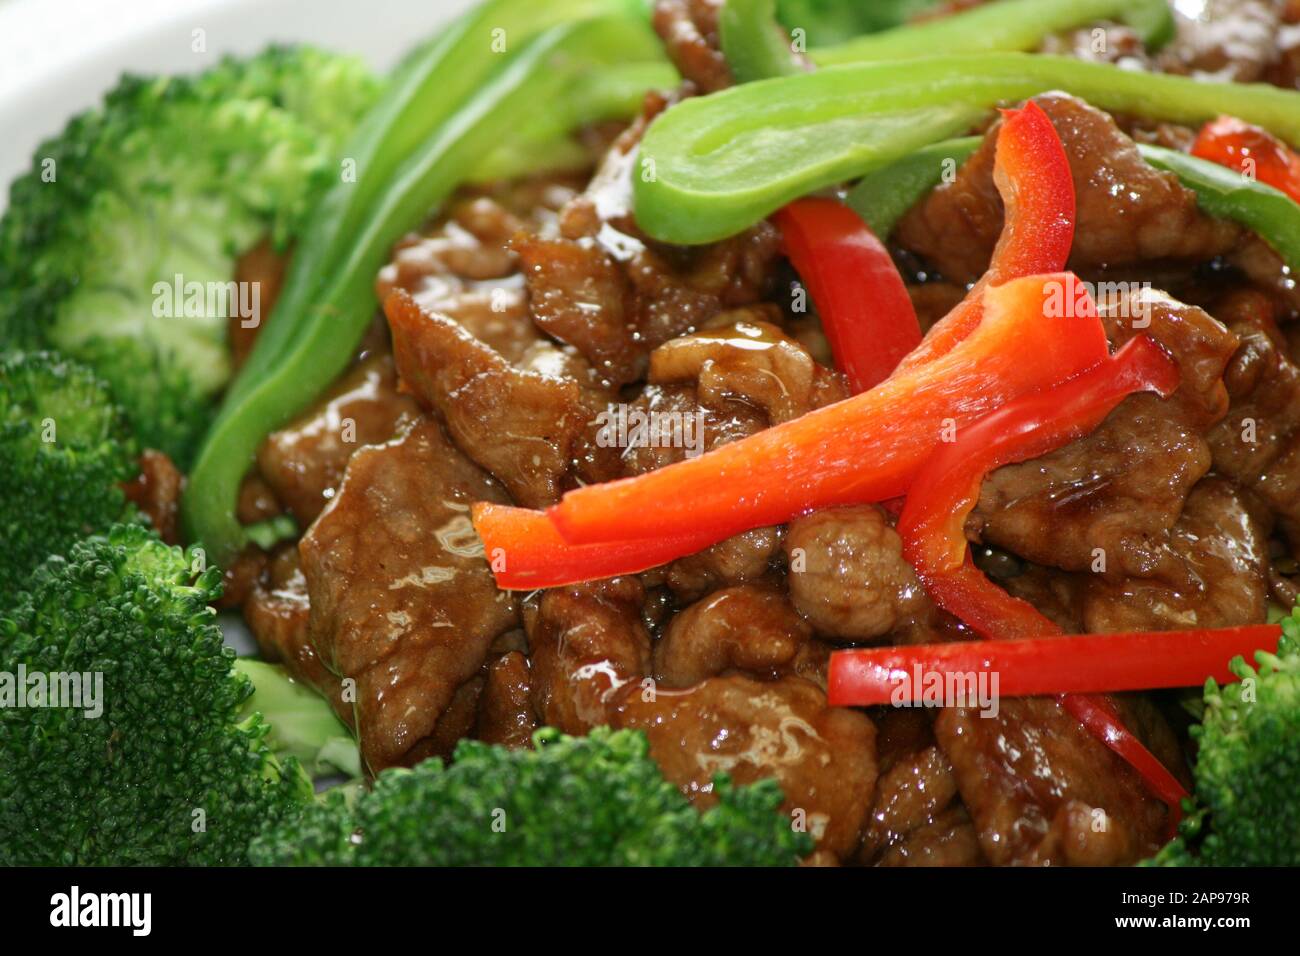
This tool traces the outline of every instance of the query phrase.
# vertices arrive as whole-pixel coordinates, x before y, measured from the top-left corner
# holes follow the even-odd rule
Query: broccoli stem
[[[361,776],[360,754],[350,731],[339,719],[325,699],[315,691],[290,677],[283,667],[251,658],[237,658],[234,669],[252,680],[255,692],[244,704],[240,715],[246,717],[258,712],[270,727],[267,742],[276,756],[294,756],[313,778],[339,772],[352,779]]]

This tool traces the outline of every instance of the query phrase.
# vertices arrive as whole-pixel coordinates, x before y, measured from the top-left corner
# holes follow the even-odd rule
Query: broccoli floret
[[[211,865],[244,863],[250,839],[261,827],[312,800],[311,782],[295,760],[277,761],[265,742],[266,725],[257,715],[242,717],[240,708],[254,689],[246,676],[234,671],[234,653],[224,647],[209,604],[220,592],[220,571],[193,572],[200,555],[163,544],[147,527],[123,525],[73,546],[67,558],[52,557],[36,571],[16,610],[0,623],[0,695],[11,695],[0,708],[0,865]],[[71,700],[53,689],[75,690],[70,674],[79,674],[81,694]],[[32,706],[42,678],[49,687],[42,706]]]
[[[51,346],[92,365],[114,390],[144,445],[162,450],[184,468],[212,414],[212,400],[232,374],[222,296],[228,298],[236,257],[267,235],[282,249],[338,170],[336,153],[342,140],[377,92],[377,81],[359,61],[306,48],[274,48],[248,60],[227,59],[197,77],[125,77],[100,107],[74,118],[62,133],[38,148],[31,171],[13,184],[0,238],[0,342],[26,347]],[[172,294],[181,276],[181,298]]]
[[[249,857],[260,865],[791,865],[813,848],[810,836],[793,830],[790,819],[780,812],[781,792],[774,780],[737,788],[721,777],[717,782],[720,804],[701,814],[663,776],[651,757],[644,733],[599,728],[583,739],[565,736],[552,729],[537,731],[534,750],[513,750],[469,740],[461,741],[449,766],[434,758],[412,768],[380,772],[370,792],[330,794],[299,817],[274,827],[255,840]]]
[[[1258,652],[1254,669],[1238,657],[1230,666],[1241,681],[1220,687],[1211,679],[1204,690],[1205,710],[1202,722],[1191,731],[1198,744],[1194,806],[1180,828],[1180,834],[1152,860],[1158,865],[1257,866],[1300,866],[1300,706],[1300,608],[1282,622],[1283,634],[1276,654]]]
[[[64,553],[82,536],[103,531],[134,513],[119,485],[137,473],[137,448],[122,414],[103,383],[87,368],[46,351],[0,356],[0,542],[0,609],[10,604],[37,565],[52,553]]]

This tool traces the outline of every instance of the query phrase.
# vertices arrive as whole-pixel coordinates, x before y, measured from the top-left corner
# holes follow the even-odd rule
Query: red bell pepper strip
[[[1179,384],[1179,368],[1153,339],[1140,335],[1130,340],[1116,355],[1058,386],[1022,396],[961,431],[956,441],[939,448],[912,485],[898,523],[907,558],[924,578],[960,568],[968,548],[962,526],[976,503],[984,476],[1007,463],[1039,457],[1092,431],[1124,397],[1138,390],[1152,390],[1167,398]],[[1089,297],[1083,307],[1095,318],[1095,309]]]
[[[1127,394],[1148,389],[1167,397],[1178,386],[1178,368],[1161,347],[1146,335],[1130,340],[1116,355],[1057,387],[1019,397],[961,432],[956,441],[939,448],[912,485],[897,524],[905,554],[935,602],[986,637],[1000,639],[1035,637],[1060,632],[1039,611],[990,582],[971,562],[963,527],[976,502],[984,476],[1000,466],[1040,456],[1090,432]]]
[[[910,491],[898,524],[905,554],[935,602],[986,637],[997,639],[1034,638],[1061,634],[1060,629],[1028,602],[1015,598],[988,580],[971,562],[963,530],[964,520],[975,504],[984,475],[1002,465],[1039,456],[1064,445],[1097,425],[1127,395],[1146,388],[1167,396],[1178,386],[1178,368],[1154,341],[1143,335],[1128,342],[1115,356],[1059,386],[1018,398],[965,431],[955,442],[938,450]],[[1134,768],[1154,793],[1171,806],[1171,820],[1179,817],[1185,790],[1170,771],[1125,727],[1109,699],[1067,693],[1057,699],[1094,736]]]
[[[1230,116],[1222,116],[1205,125],[1200,131],[1191,151],[1192,155],[1244,173],[1249,169],[1256,180],[1283,192],[1296,202],[1300,202],[1300,156],[1282,141],[1264,129]]]
[[[1022,640],[984,641],[844,651],[832,654],[828,677],[828,702],[833,706],[865,706],[921,700],[926,674],[998,674],[997,694],[1007,697],[1061,694],[1060,704],[1090,732],[1131,764],[1164,802],[1176,807],[1186,793],[1170,772],[1126,730],[1110,701],[1093,693],[1199,686],[1210,676],[1223,684],[1236,680],[1227,664],[1238,655],[1250,659],[1257,650],[1275,651],[1281,630],[1279,625],[1256,625],[1223,629],[1068,636]],[[911,693],[900,695],[898,690],[910,679]]]
[[[1030,275],[1063,271],[1072,246],[1076,208],[1075,192],[1067,155],[1052,122],[1038,105],[1030,100],[1020,109],[1004,110],[996,144],[994,180],[1005,207],[1004,225],[988,269],[959,305],[932,327],[919,347],[902,360],[900,371],[916,367],[943,355],[963,339],[982,321],[983,288]]]
[[[968,553],[962,564],[956,569],[934,573],[918,574],[935,604],[957,617],[978,634],[996,639],[1030,638],[1059,633],[1059,629],[1030,603],[1011,595],[993,583],[974,565]]]
[[[995,585],[971,563],[969,556],[956,570],[921,578],[930,596],[938,606],[959,617],[980,633],[1001,635],[1006,638],[1050,639],[1054,645],[1061,630],[1029,603],[1013,596]],[[1152,793],[1170,806],[1171,834],[1182,814],[1181,801],[1187,794],[1181,783],[1125,726],[1111,702],[1103,695],[1069,693],[1057,696],[1057,702],[1096,738],[1134,768]],[[835,671],[838,656],[851,652],[832,653],[831,670]]]
[[[533,590],[640,572],[661,565],[684,553],[694,553],[708,546],[712,541],[695,536],[570,546],[560,536],[544,512],[487,502],[477,502],[472,509],[473,524],[483,543],[497,586],[505,590]]]
[[[1030,277],[985,289],[985,320],[951,351],[926,365],[894,376],[867,392],[647,474],[570,491],[548,513],[566,542],[583,543],[700,534],[718,541],[748,529],[784,522],[809,511],[840,505],[885,500],[905,493],[929,455],[951,429],[962,429],[1017,396],[1066,379],[1104,360],[1108,351],[1103,328],[1096,316],[1049,317],[1045,304],[1077,279],[1066,274]]]
[[[920,326],[905,284],[886,248],[854,210],[829,198],[806,198],[789,204],[773,217],[782,234],[786,253],[812,296],[838,368],[845,373],[855,394],[873,387],[892,373],[902,358],[921,342]]]
[[[1166,766],[1134,735],[1128,730],[1110,698],[1102,695],[1065,694],[1057,698],[1062,708],[1072,715],[1092,736],[1100,741],[1135,770],[1152,793],[1170,808],[1165,835],[1166,840],[1173,838],[1183,814],[1182,803],[1189,795],[1186,789]]]
[[[1211,677],[1223,684],[1237,680],[1227,665],[1237,655],[1252,661],[1255,650],[1275,651],[1281,626],[1268,624],[1216,629],[1076,635],[1045,638],[960,642],[847,650],[832,655],[828,679],[828,696],[831,706],[863,706],[922,701],[923,679],[930,674],[997,673],[999,694],[1004,697],[1147,690],[1176,687],[1200,687]]]

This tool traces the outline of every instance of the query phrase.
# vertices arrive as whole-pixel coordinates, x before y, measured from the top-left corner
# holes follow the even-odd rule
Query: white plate
[[[226,53],[252,53],[273,42],[306,42],[363,56],[378,69],[386,69],[417,40],[429,35],[441,24],[473,4],[471,0],[49,0],[0,0],[0,210],[7,202],[9,182],[28,167],[38,143],[58,132],[72,115],[96,103],[124,71],[144,73],[175,73],[199,71]]]

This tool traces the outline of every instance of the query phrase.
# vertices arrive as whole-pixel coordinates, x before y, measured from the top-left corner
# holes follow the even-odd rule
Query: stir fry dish
[[[959,866],[1300,865],[1300,21],[1296,0],[892,0],[487,0],[434,31],[383,76],[348,53],[282,45],[184,76],[130,76],[36,151],[0,223],[0,862],[22,865],[746,865]]]

